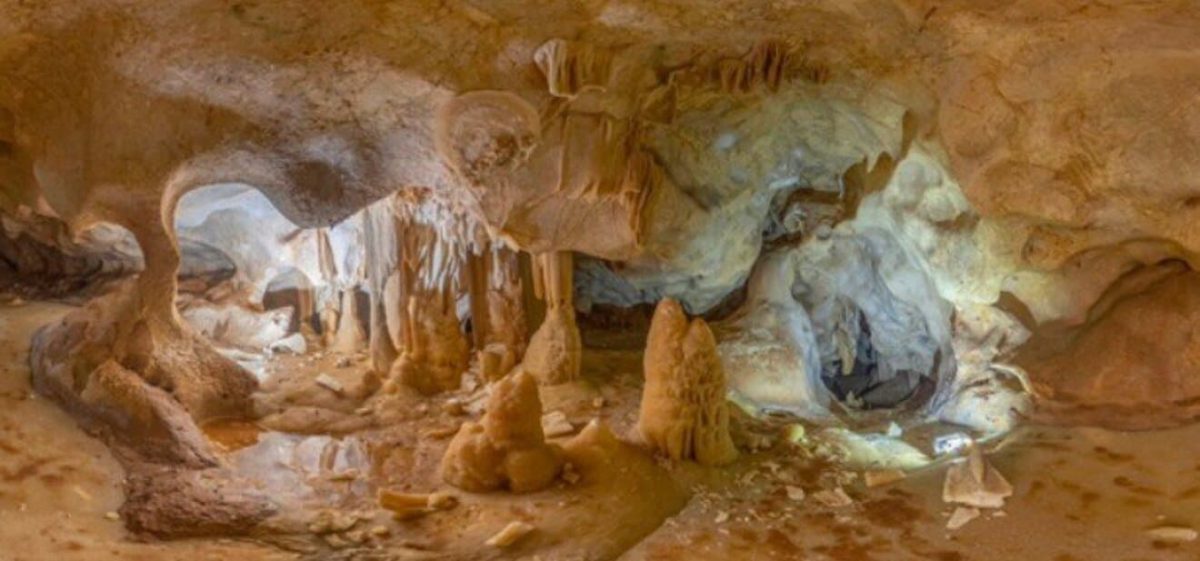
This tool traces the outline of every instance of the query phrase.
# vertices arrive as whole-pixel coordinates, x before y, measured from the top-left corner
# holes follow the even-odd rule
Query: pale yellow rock
[[[821,490],[812,494],[812,498],[822,505],[829,508],[843,508],[854,504],[854,500],[840,487],[829,490]]]
[[[1195,529],[1189,527],[1177,526],[1160,526],[1146,531],[1147,535],[1155,540],[1167,542],[1191,542],[1196,540],[1200,535]]]
[[[336,394],[342,394],[345,388],[339,380],[325,373],[321,373],[313,380],[316,384]]]
[[[508,547],[513,545],[535,530],[534,526],[518,520],[510,523],[487,540],[486,544],[493,547],[502,548]]]
[[[552,411],[542,417],[542,426],[546,437],[549,438],[564,436],[575,432],[575,426],[569,421],[564,413],[560,411]]]
[[[951,464],[947,471],[943,489],[943,501],[950,503],[956,503],[979,508],[989,508],[994,509],[1003,507],[1005,499],[1013,494],[1013,489],[1007,480],[986,461],[978,447],[973,447],[965,460]]]
[[[515,492],[529,492],[547,488],[558,476],[564,463],[560,447],[546,443],[541,421],[541,404],[537,384],[533,378],[519,368],[494,384],[486,408],[486,412],[480,422],[465,422],[450,443],[441,463],[441,477],[447,483],[466,491],[481,492],[506,488]]]
[[[669,298],[658,303],[647,339],[644,361],[645,382],[637,425],[640,435],[653,449],[673,460],[694,460],[703,465],[721,465],[732,461],[738,456],[729,432],[729,418],[724,373],[712,333],[705,322],[698,318],[690,322],[679,303]]]
[[[863,478],[867,487],[871,488],[890,484],[904,479],[907,477],[904,471],[897,469],[887,469],[885,470],[869,470],[863,473]]]
[[[959,529],[980,516],[980,510],[973,507],[957,507],[951,515],[947,522],[946,528],[949,530],[955,530]]]

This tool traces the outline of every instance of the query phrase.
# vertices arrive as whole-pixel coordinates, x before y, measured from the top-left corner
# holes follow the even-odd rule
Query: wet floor
[[[27,359],[30,336],[37,327],[56,320],[72,308],[64,306],[33,303],[18,307],[0,307],[0,561],[95,561],[118,560],[155,561],[270,561],[290,559],[294,556],[261,546],[230,541],[188,542],[152,544],[131,542],[120,521],[111,519],[123,501],[122,486],[123,470],[103,444],[86,436],[68,415],[51,402],[35,396],[30,389]]]
[[[954,532],[945,528],[950,509],[940,499],[945,466],[932,468],[893,485],[868,490],[849,472],[837,473],[855,504],[839,508],[820,507],[812,496],[826,482],[831,470],[799,459],[784,446],[743,459],[728,470],[699,474],[682,468],[674,474],[691,485],[695,494],[685,509],[620,558],[627,561],[796,559],[842,561],[940,560],[1163,561],[1200,559],[1200,542],[1174,543],[1155,541],[1146,531],[1159,526],[1200,527],[1200,425],[1167,431],[1122,433],[1093,429],[1026,427],[990,458],[1016,489],[1002,512],[989,512]],[[85,436],[65,413],[30,392],[26,359],[29,337],[37,326],[57,319],[68,307],[31,303],[20,308],[0,308],[0,561],[87,560],[290,560],[293,555],[249,543],[218,540],[146,544],[132,541],[117,520],[109,519],[122,503],[122,469],[102,444]],[[241,471],[269,476],[260,483],[282,498],[290,494],[302,502],[328,499],[309,495],[314,481],[354,469],[400,473],[430,467],[414,460],[377,469],[354,437],[299,436],[260,430],[253,423],[208,427],[209,433]],[[631,413],[625,405],[606,408],[606,418],[617,427]],[[415,528],[444,534],[457,528],[429,519]],[[343,485],[347,498],[367,493],[333,477],[332,484]],[[800,501],[789,497],[787,485],[806,489],[808,497]],[[601,515],[593,523],[622,523]],[[557,494],[542,502],[559,504]],[[481,497],[498,502],[507,496]],[[430,535],[432,543],[446,536]]]

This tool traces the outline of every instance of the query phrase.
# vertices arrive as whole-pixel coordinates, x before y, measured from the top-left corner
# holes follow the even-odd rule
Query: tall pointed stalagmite
[[[560,384],[577,379],[580,375],[582,347],[579,330],[576,324],[573,302],[573,260],[571,252],[555,252],[536,256],[534,260],[535,293],[546,301],[547,306],[545,319],[530,341],[523,364],[524,369],[544,385]]]
[[[729,420],[724,373],[711,330],[703,319],[697,318],[690,322],[679,303],[671,299],[665,299],[658,304],[651,325],[644,357],[645,382],[637,428],[647,444],[673,460],[694,460],[705,465],[718,465],[730,462],[738,456],[729,433]]]

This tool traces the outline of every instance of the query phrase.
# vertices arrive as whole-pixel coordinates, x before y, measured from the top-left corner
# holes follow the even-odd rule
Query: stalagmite
[[[505,488],[518,493],[537,491],[548,486],[556,479],[563,465],[562,453],[558,446],[546,443],[541,423],[542,407],[536,382],[531,376],[518,369],[494,385],[486,407],[486,413],[479,423],[468,421],[463,424],[451,442],[441,464],[441,475],[445,482],[468,491],[481,492]]]
[[[456,308],[456,283],[459,279],[466,252],[462,239],[454,236],[463,233],[442,231],[432,225],[411,220],[405,224],[401,234],[403,253],[400,264],[400,294],[405,304],[401,318],[402,352],[391,368],[389,389],[394,392],[401,384],[427,395],[456,389],[460,386],[462,375],[469,366],[469,345],[460,328]]]
[[[362,326],[358,309],[354,287],[342,291],[340,313],[338,317],[338,324],[333,346],[334,350],[346,354],[352,354],[366,347],[367,336]]]
[[[389,327],[388,301],[398,309],[399,304],[389,290],[396,286],[394,275],[399,256],[398,223],[393,204],[394,197],[387,197],[363,210],[363,235],[366,284],[369,301],[368,330],[369,339],[368,346],[373,371],[382,375],[389,372],[398,355],[398,349]]]
[[[694,460],[705,465],[718,465],[730,462],[738,456],[729,433],[729,417],[723,368],[717,354],[715,341],[707,324],[699,317],[690,322],[679,303],[666,298],[657,305],[648,336],[644,360],[645,383],[637,429],[648,445],[673,460]]]
[[[468,261],[472,320],[475,346],[479,351],[481,373],[484,380],[495,381],[508,373],[523,357],[527,343],[527,329],[518,256],[515,252],[498,245],[489,244],[481,253],[471,255]]]
[[[319,319],[321,328],[321,344],[327,347],[332,346],[336,340],[336,334],[341,311],[341,300],[336,290],[326,290],[321,294]],[[317,230],[315,238],[317,246],[318,264],[322,280],[333,286],[336,281],[338,270],[329,237],[328,229],[321,228]]]
[[[535,293],[545,301],[547,306],[545,319],[530,341],[523,364],[524,369],[544,385],[560,384],[577,379],[580,373],[582,348],[579,330],[576,324],[573,303],[573,255],[567,251],[536,255],[534,276],[535,282]]]
[[[0,560],[61,558],[354,559],[393,556],[450,559],[648,559],[681,552],[688,559],[854,557],[861,546],[894,542],[898,517],[905,543],[876,557],[908,557],[1159,558],[1194,551],[1199,522],[1180,509],[1200,488],[1171,481],[1200,471],[1187,444],[1199,435],[1200,386],[1200,46],[1200,2],[1057,2],[811,1],[347,0],[332,2],[90,0],[0,0]],[[998,467],[989,465],[975,442],[1017,445]],[[945,486],[933,490],[919,471],[941,465]],[[927,540],[951,528],[964,540]],[[1113,427],[1171,430],[1118,434]]]

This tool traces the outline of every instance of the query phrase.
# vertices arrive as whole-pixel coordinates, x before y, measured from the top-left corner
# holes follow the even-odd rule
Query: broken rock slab
[[[1200,532],[1190,527],[1178,526],[1160,526],[1147,530],[1147,535],[1156,541],[1179,543],[1195,541],[1200,536]]]
[[[943,492],[943,500],[948,503],[955,503],[973,507],[994,509],[1003,507],[1005,499],[1013,494],[1013,487],[997,470],[986,461],[978,447],[973,447],[965,460],[952,464],[947,471]]]
[[[978,508],[970,507],[957,507],[952,514],[949,519],[946,526],[947,530],[955,530],[959,529],[980,516],[981,512]]]
[[[520,521],[514,521],[507,525],[500,531],[487,540],[486,544],[493,547],[502,548],[508,547],[513,545],[532,532],[535,528],[531,525]]]

